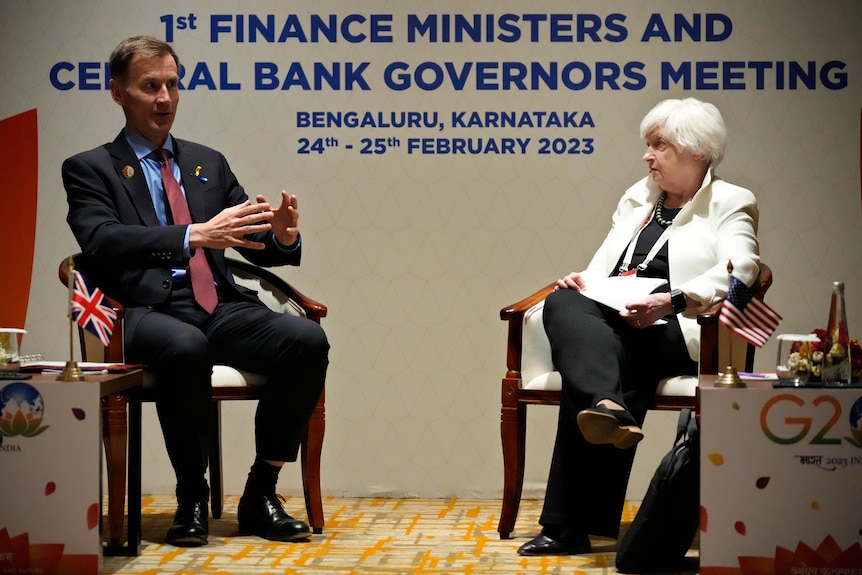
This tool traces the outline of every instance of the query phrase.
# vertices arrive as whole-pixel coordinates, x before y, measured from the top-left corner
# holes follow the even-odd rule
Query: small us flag
[[[732,331],[759,348],[765,344],[779,324],[782,317],[760,299],[755,297],[753,291],[741,281],[735,277],[731,276],[730,285],[727,296],[723,303],[718,320]]]
[[[99,288],[94,285],[77,271],[71,270],[75,277],[72,295],[71,308],[72,318],[80,326],[99,338],[106,347],[109,343],[112,333],[114,321],[117,319],[117,315],[108,299]]]

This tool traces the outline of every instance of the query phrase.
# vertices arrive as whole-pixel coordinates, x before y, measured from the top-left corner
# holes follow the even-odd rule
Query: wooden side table
[[[102,548],[105,556],[138,556],[141,537],[141,410],[140,390],[143,383],[143,370],[136,369],[117,373],[85,373],[87,382],[98,382],[102,404],[102,435],[106,450],[129,450],[127,485],[122,485],[119,490],[109,490],[109,494],[120,492],[124,497],[108,498],[108,540]],[[50,373],[33,373],[30,382],[56,382],[57,375]],[[125,494],[128,493],[127,542],[122,541]],[[77,382],[61,382],[74,386]]]
[[[862,503],[862,387],[842,387],[773,388],[771,379],[743,378],[746,388],[715,388],[715,376],[702,376],[699,403],[701,430],[701,508],[700,573],[708,575],[745,571],[746,566],[757,565],[762,572],[772,572],[781,564],[787,572],[821,564],[837,571],[858,569],[860,521],[859,513]]]

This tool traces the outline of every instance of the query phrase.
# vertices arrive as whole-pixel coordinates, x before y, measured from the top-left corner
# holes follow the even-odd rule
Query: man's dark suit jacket
[[[69,158],[62,165],[62,176],[69,208],[67,220],[83,252],[75,265],[108,295],[126,306],[147,308],[165,301],[171,293],[171,268],[187,267],[189,259],[182,253],[186,225],[160,225],[140,163],[122,132],[113,142]],[[245,202],[248,197],[221,153],[202,145],[174,138],[174,157],[179,166],[192,220],[196,222],[205,222],[226,208]],[[248,236],[267,245],[264,250],[239,249],[243,256],[254,264],[266,267],[276,265],[299,265],[302,248],[287,249],[278,245],[271,231]],[[224,249],[204,249],[220,288],[241,298],[257,299],[252,292],[235,284],[226,263]]]

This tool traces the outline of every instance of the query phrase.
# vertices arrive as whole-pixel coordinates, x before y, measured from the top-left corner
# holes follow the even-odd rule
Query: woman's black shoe
[[[530,541],[522,545],[518,550],[518,554],[526,556],[559,555],[569,555],[590,553],[591,549],[589,537],[585,535],[578,536],[574,534],[569,534],[556,538],[549,536],[544,529],[539,535]]]
[[[643,432],[633,416],[626,410],[614,410],[601,405],[597,405],[592,408],[586,409],[578,413],[577,422],[582,434],[587,441],[594,444],[612,444],[619,449],[627,449],[635,446],[644,436]]]

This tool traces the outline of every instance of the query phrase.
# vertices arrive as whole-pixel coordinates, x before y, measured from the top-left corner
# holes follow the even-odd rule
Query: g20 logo
[[[825,424],[813,430],[813,418],[805,415],[801,409],[798,416],[788,415],[782,421],[792,431],[797,431],[792,435],[779,435],[777,431],[770,427],[769,420],[770,411],[780,406],[785,412],[787,408],[786,401],[804,409],[806,401],[794,394],[779,394],[765,403],[760,414],[760,425],[765,435],[773,442],[785,445],[799,443],[813,433],[808,443],[819,445],[836,445],[842,442],[840,435],[844,430],[849,430],[851,436],[843,436],[844,440],[857,447],[862,449],[862,396],[850,408],[848,415],[844,416],[841,402],[832,395],[820,395],[810,403],[819,410],[825,410],[828,418]],[[842,421],[847,423],[847,428],[843,426]]]

